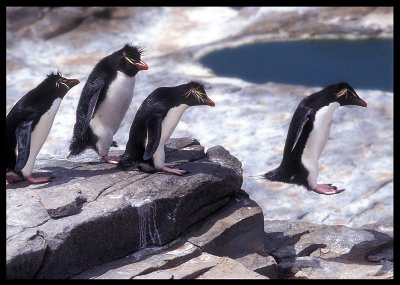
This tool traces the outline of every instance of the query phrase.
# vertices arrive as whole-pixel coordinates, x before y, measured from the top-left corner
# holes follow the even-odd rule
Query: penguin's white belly
[[[335,102],[318,110],[315,116],[315,118],[312,131],[310,132],[309,137],[306,143],[302,156],[302,162],[305,167],[309,172],[308,181],[311,187],[315,188],[317,184],[318,170],[318,161],[326,145],[330,130],[334,111],[341,105]]]
[[[23,176],[28,176],[32,173],[35,160],[47,137],[49,133],[53,123],[56,114],[59,108],[60,104],[62,100],[61,98],[57,98],[53,103],[49,110],[45,113],[42,116],[33,130],[31,134],[30,150],[29,157],[26,164],[22,170]]]
[[[165,155],[164,146],[166,142],[170,137],[180,120],[183,114],[190,106],[183,104],[176,107],[170,109],[162,122],[162,128],[160,140],[159,144],[156,151],[153,156],[153,162],[156,169],[160,169],[164,166],[165,160]],[[146,140],[146,146],[148,141]]]
[[[99,139],[97,146],[98,150],[104,155],[108,153],[113,137],[118,130],[121,123],[131,103],[134,91],[135,83],[135,77],[130,77],[119,71],[115,80],[110,85],[106,96],[99,106],[90,122],[90,126],[93,132]]]

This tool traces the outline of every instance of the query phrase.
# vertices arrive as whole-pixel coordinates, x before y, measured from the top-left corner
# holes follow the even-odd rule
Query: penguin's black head
[[[187,83],[185,88],[187,91],[182,95],[183,97],[184,103],[190,106],[203,105],[215,106],[215,104],[207,95],[204,89],[204,85],[202,83],[194,81],[190,81],[192,82]]]
[[[122,49],[122,56],[120,59],[118,69],[123,72],[129,76],[134,76],[141,70],[146,70],[149,68],[147,64],[143,61],[141,59],[141,55],[143,54],[144,50],[132,45],[126,44]]]
[[[350,105],[356,105],[364,107],[367,107],[367,103],[362,99],[359,97],[355,91],[348,83],[344,82],[341,82],[337,84],[332,86],[333,92],[335,96],[335,101],[339,103],[341,106]]]
[[[68,79],[62,76],[60,72],[56,72],[58,73],[53,73],[49,74],[43,83],[46,87],[47,85],[49,89],[51,89],[53,96],[63,98],[69,90],[70,89],[79,83],[80,83],[80,81],[76,79]]]

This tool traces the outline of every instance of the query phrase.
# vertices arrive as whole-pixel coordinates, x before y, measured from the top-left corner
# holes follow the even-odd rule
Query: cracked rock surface
[[[325,86],[303,86],[271,82],[256,84],[236,78],[220,76],[200,63],[201,56],[215,50],[262,42],[277,41],[330,39],[393,38],[393,7],[53,7],[7,7],[6,52],[6,113],[27,92],[41,82],[48,73],[59,69],[65,76],[79,79],[81,83],[70,90],[63,100],[49,135],[39,154],[38,158],[67,157],[80,94],[90,72],[99,60],[130,42],[146,48],[142,59],[149,65],[149,70],[138,73],[132,102],[114,140],[118,142],[119,150],[124,150],[132,121],[141,103],[153,90],[161,86],[175,86],[195,79],[205,83],[207,93],[216,103],[216,108],[194,107],[186,111],[174,132],[174,137],[198,137],[206,148],[220,144],[243,163],[243,189],[262,207],[266,219],[300,220],[320,224],[342,224],[353,227],[393,220],[393,92],[360,89],[353,85],[360,97],[368,102],[368,108],[350,107],[339,108],[335,113],[328,142],[319,162],[318,183],[331,183],[345,191],[339,195],[327,196],[311,193],[296,185],[265,181],[250,176],[260,175],[278,166],[281,160],[290,119],[299,102],[305,97]],[[79,209],[81,201],[78,193],[71,193],[69,206],[61,208],[52,201],[47,201],[51,215],[62,216]],[[86,191],[85,196],[90,200],[100,192]],[[113,190],[111,177],[100,189],[105,189],[109,184]],[[268,64],[267,59],[259,58],[263,64]],[[83,168],[79,172],[85,175]]]
[[[310,279],[384,279],[393,278],[393,224],[371,224],[356,228],[352,228],[341,225],[320,225],[304,222],[280,221],[265,220],[265,244],[266,252],[275,258],[277,262],[278,274],[279,278]]]
[[[204,149],[197,140],[188,138],[170,139],[166,147],[167,163],[176,164],[191,172],[183,177],[161,173],[148,174],[132,169],[125,171],[118,171],[115,166],[100,162],[95,158],[88,162],[76,162],[56,159],[41,161],[38,169],[43,172],[51,172],[55,177],[51,183],[29,186],[27,182],[7,185],[7,276],[13,278],[67,278],[93,266],[124,256],[129,253],[150,246],[161,246],[175,239],[192,225],[228,203],[235,192],[239,191],[242,184],[242,174],[241,163],[222,147],[216,146],[204,153]],[[23,265],[28,260],[29,266]]]

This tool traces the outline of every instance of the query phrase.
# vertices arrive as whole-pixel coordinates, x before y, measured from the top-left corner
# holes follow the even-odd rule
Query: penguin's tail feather
[[[75,156],[79,154],[87,148],[90,144],[89,140],[86,135],[81,137],[74,137],[71,141],[69,148],[70,153],[68,156],[68,158]]]
[[[131,155],[125,153],[120,156],[120,160],[117,165],[117,168],[120,169],[127,169],[128,167],[133,166],[137,164],[137,160],[132,157]]]
[[[281,170],[283,169],[279,167],[277,168],[262,175],[261,174],[262,178],[263,178],[267,180],[281,182],[287,182],[291,180],[290,174],[289,174],[285,171]]]

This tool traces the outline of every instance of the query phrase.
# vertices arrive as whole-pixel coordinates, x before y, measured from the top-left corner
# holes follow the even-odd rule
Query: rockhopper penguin
[[[183,114],[190,106],[203,105],[215,106],[215,103],[207,96],[203,85],[198,82],[191,81],[189,83],[173,87],[161,87],[155,90],[143,101],[136,114],[130,129],[129,138],[125,151],[118,165],[119,168],[126,168],[132,165],[136,165],[140,170],[151,173],[159,171],[181,175],[187,172],[181,169],[171,168],[165,166],[165,156],[164,147],[165,143],[169,138],[177,125]]]
[[[136,74],[141,70],[148,70],[148,65],[140,59],[144,50],[132,45],[126,44],[123,48],[107,56],[98,62],[89,76],[83,88],[76,112],[76,122],[74,126],[73,135],[69,148],[70,152],[69,157],[74,156],[79,154],[88,147],[93,148],[106,162],[116,164],[119,158],[108,156],[109,150],[111,146],[116,146],[116,142],[113,141],[113,137],[118,130],[122,120],[125,115],[132,100],[134,90]]]
[[[354,89],[345,82],[341,82],[327,87],[322,90],[303,99],[298,106],[292,118],[289,128],[283,154],[283,158],[279,167],[263,175],[263,178],[273,181],[277,181],[294,184],[301,185],[310,190],[320,194],[330,195],[342,192],[344,189],[339,190],[337,187],[330,184],[317,184],[318,170],[318,160],[326,144],[330,129],[334,111],[340,106],[351,105],[355,105],[367,107],[367,103],[358,96]]]
[[[52,177],[32,177],[32,172],[35,160],[49,133],[62,99],[71,88],[80,82],[76,79],[69,79],[62,77],[60,73],[52,73],[41,83],[35,88],[30,91],[17,102],[8,114],[6,118],[7,155],[6,160],[6,178],[7,182],[12,183],[26,179],[31,183],[44,183],[50,181]]]

